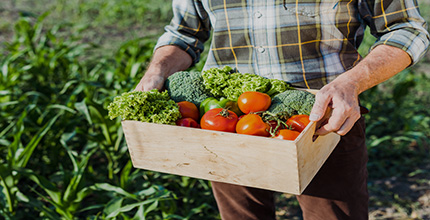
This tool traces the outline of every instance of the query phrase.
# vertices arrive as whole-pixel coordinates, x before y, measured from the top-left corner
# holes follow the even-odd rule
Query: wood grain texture
[[[267,189],[297,195],[301,194],[328,157],[340,139],[339,135],[333,133],[319,137],[314,141],[312,140],[316,125],[312,121],[295,141],[282,140],[253,136],[176,126],[155,124],[135,121],[123,121],[122,125],[132,161],[134,167],[143,169],[215,181]],[[315,94],[319,90],[305,90]]]
[[[299,175],[300,160],[307,156],[302,151],[298,151],[300,141],[287,141],[254,136],[197,129],[177,126],[163,125],[133,121],[123,121],[122,125],[134,167],[144,169],[173,174],[254,187],[294,194],[300,194],[303,190],[302,185],[306,185],[299,177],[306,177],[306,181],[310,181],[309,174]],[[307,129],[298,137],[312,136],[311,130]],[[313,169],[305,163],[305,168]],[[300,156],[296,152],[300,152],[304,155]]]
[[[295,194],[299,192],[299,185],[296,150],[294,142],[252,136],[174,126],[146,123],[134,121],[123,121],[123,127],[134,167],[156,171],[211,180],[288,192]]]
[[[298,169],[300,182],[300,186],[301,192],[305,189],[310,182],[327,159],[337,144],[340,140],[340,136],[334,133],[330,133],[324,136],[318,136],[314,142],[313,137],[317,123],[311,122],[304,132],[307,134],[298,138],[297,143]]]

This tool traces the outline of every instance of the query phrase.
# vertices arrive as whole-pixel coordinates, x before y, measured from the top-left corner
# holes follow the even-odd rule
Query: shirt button
[[[259,47],[257,50],[259,51],[257,52],[264,53],[265,51],[266,50],[262,47]]]
[[[260,18],[262,17],[262,14],[258,11],[255,13],[255,17]]]

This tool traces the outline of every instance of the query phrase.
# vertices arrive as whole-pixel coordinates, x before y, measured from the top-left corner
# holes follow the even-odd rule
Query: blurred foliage
[[[156,40],[145,37],[124,42],[112,56],[96,59],[86,56],[87,52],[95,46],[81,42],[81,32],[70,31],[71,26],[60,24],[47,29],[42,25],[47,13],[35,20],[29,17],[23,17],[15,23],[15,36],[6,46],[6,51],[0,61],[1,72],[0,79],[0,152],[0,215],[7,219],[80,219],[84,218],[155,219],[214,219],[217,215],[210,192],[210,188],[206,182],[194,179],[139,170],[132,167],[120,124],[120,120],[109,121],[106,108],[115,96],[134,88],[137,76],[143,71],[151,56]],[[72,33],[66,37],[58,37],[60,31]]]
[[[22,0],[5,0],[0,7],[0,14],[8,12],[0,24],[0,31],[10,37],[0,48],[0,162],[0,219],[214,219],[219,219],[209,182],[201,180],[136,169],[132,167],[119,120],[109,121],[106,108],[115,96],[133,89],[150,60],[157,37],[171,16],[169,1],[71,0],[42,0],[38,1]],[[421,70],[428,70],[428,57],[421,64],[404,71],[388,81],[363,93],[360,97],[363,105],[371,110],[366,116],[369,157],[369,172],[371,179],[398,176],[416,176],[430,172],[421,168],[423,163],[429,163],[430,112],[429,74]],[[364,56],[375,39],[367,35],[359,50]],[[429,4],[420,10],[427,17],[430,13]],[[203,66],[201,62],[192,69],[201,70]],[[41,14],[47,8],[50,13]],[[201,61],[208,55],[204,52]],[[292,201],[290,205],[298,206]]]

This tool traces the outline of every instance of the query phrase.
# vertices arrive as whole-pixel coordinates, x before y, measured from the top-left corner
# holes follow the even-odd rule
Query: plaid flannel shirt
[[[365,25],[369,26],[373,35],[378,38],[372,48],[382,44],[398,47],[407,52],[415,63],[423,56],[429,46],[429,35],[426,29],[426,22],[420,15],[416,0],[277,0],[172,0],[174,16],[170,24],[165,28],[166,32],[159,38],[156,48],[166,45],[175,45],[180,47],[192,57],[194,64],[199,61],[200,55],[204,48],[204,42],[208,40],[212,31],[212,41],[204,69],[228,65],[236,68],[240,72],[246,72],[256,74],[264,77],[284,80],[296,86],[312,88],[320,88],[359,62],[361,58],[357,50],[363,38]]]

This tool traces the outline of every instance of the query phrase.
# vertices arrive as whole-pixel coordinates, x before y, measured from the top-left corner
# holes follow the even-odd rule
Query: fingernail
[[[317,121],[319,119],[319,115],[313,114],[312,113],[309,117],[309,120],[313,121]]]

